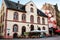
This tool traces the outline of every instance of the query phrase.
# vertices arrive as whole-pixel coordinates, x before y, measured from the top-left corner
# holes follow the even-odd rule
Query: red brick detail
[[[7,33],[7,17],[8,9],[6,9],[6,16],[5,23],[5,27],[4,38],[8,37],[7,36],[6,31]]]
[[[7,36],[3,38],[13,38],[13,36],[11,36],[5,35]]]

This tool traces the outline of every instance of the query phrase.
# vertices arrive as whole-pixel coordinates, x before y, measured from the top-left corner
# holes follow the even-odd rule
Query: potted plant
[[[24,34],[26,37],[27,38],[28,38],[29,32],[24,32]]]

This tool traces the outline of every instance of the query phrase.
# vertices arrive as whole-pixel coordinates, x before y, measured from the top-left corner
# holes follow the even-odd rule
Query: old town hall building
[[[1,14],[3,14],[1,15],[1,21],[0,21],[4,25],[0,27],[1,30],[0,30],[0,32],[4,38],[13,38],[13,36],[16,36],[17,35],[18,36],[24,35],[24,32],[29,32],[33,30],[46,30],[46,32],[44,33],[49,34],[49,32],[48,32],[48,16],[45,15],[44,13],[36,7],[36,5],[32,1],[30,1],[24,5],[23,5],[19,3],[19,0],[18,3],[9,0],[4,0],[2,1]],[[17,34],[15,35],[15,34]]]

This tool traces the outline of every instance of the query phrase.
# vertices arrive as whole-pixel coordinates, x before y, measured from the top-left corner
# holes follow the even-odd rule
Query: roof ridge
[[[45,14],[44,13],[44,12],[38,9],[37,10],[38,15],[46,17],[49,17]]]
[[[18,3],[13,1],[8,0],[4,0],[8,2],[14,2],[12,3],[18,4]],[[24,5],[22,4],[20,4],[19,2],[20,5]]]

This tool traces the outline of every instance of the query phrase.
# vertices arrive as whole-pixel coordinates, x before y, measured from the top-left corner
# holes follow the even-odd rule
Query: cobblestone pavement
[[[31,39],[33,38],[29,39],[31,38],[27,39],[0,39],[1,40],[60,40],[60,36],[56,36],[58,37],[54,37],[44,38],[37,38]]]

